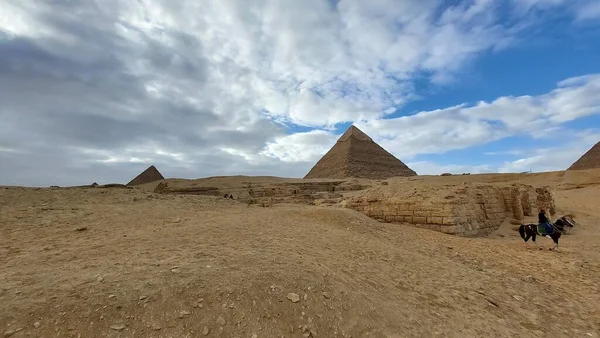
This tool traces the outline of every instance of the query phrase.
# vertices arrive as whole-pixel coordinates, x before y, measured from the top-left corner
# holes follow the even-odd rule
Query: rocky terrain
[[[600,337],[600,170],[536,174],[486,175],[393,178],[386,181],[350,180],[295,180],[276,178],[221,177],[198,180],[165,180],[132,188],[36,188],[0,187],[0,333],[7,337],[412,337]],[[549,186],[553,191],[557,217],[567,213],[575,214],[576,228],[561,239],[561,252],[548,251],[552,244],[548,238],[537,239],[543,251],[531,246],[528,250],[512,227],[510,213],[496,230],[483,237],[461,237],[399,223],[381,223],[342,202],[391,187],[411,191],[421,186],[443,189],[467,184]],[[535,221],[535,213],[523,216],[524,221]],[[234,199],[222,197],[233,193]]]

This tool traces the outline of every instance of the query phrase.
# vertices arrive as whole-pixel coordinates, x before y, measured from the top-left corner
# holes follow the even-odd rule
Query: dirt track
[[[137,189],[34,189],[14,188],[0,190],[0,328],[11,337],[99,336],[128,337],[430,337],[600,337],[600,202],[600,187],[584,174],[578,179],[553,174],[528,179],[557,180],[557,205],[561,213],[575,212],[578,223],[574,233],[561,238],[562,253],[527,249],[508,223],[488,238],[462,238],[405,226],[379,223],[349,209],[281,204],[266,208],[214,197],[157,195]],[[549,239],[538,239],[545,248],[552,247]],[[525,176],[508,177],[499,180],[523,180]]]

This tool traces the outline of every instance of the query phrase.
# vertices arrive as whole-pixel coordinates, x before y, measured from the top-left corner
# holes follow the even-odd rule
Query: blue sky
[[[349,125],[354,124],[420,174],[536,171],[563,170],[600,139],[600,16],[599,0],[338,0],[223,0],[141,1],[109,0],[60,2],[32,0],[6,0],[0,6],[0,82],[0,184],[36,185],[126,182],[153,163],[167,177],[193,178],[217,175],[270,175],[301,178],[330,147]]]

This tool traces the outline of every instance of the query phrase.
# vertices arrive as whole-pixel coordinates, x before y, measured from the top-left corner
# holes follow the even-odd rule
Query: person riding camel
[[[546,215],[546,214],[545,210],[542,209],[538,215],[539,220],[539,224],[543,226],[545,228],[546,232],[546,234],[549,234],[553,232],[553,228],[552,225]]]

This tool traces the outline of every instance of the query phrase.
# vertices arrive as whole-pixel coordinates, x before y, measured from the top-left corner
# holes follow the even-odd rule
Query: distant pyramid
[[[350,178],[385,179],[396,176],[413,176],[418,175],[402,162],[373,141],[370,137],[356,127],[352,125],[337,141],[335,145],[320,159],[304,178],[306,179],[315,178]]]
[[[567,169],[570,170],[578,170],[593,169],[600,168],[600,142],[598,142],[580,158]]]
[[[144,184],[149,183],[160,180],[163,180],[164,178],[160,172],[152,165],[143,172],[140,174],[127,184],[127,186],[132,186]]]

